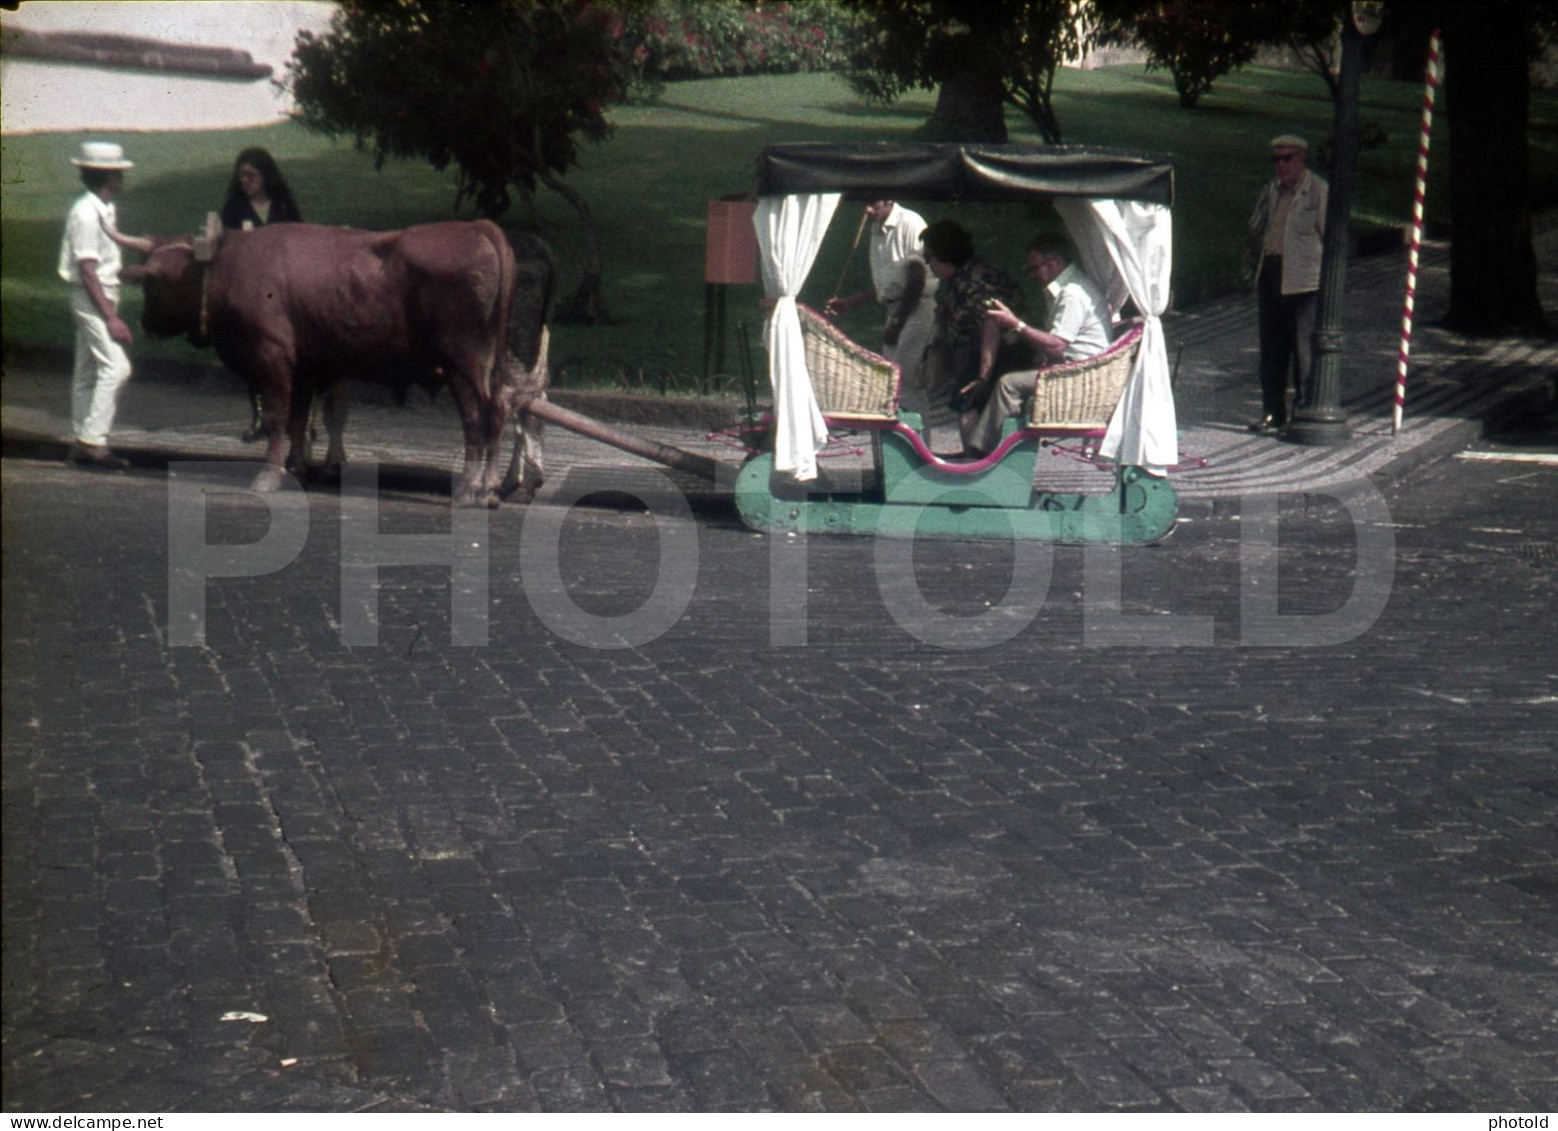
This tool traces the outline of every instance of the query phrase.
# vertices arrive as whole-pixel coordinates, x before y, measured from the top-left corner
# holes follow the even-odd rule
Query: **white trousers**
[[[83,445],[106,446],[114,422],[120,393],[131,374],[131,364],[124,348],[110,337],[107,324],[84,287],[72,287],[71,307],[76,325],[76,333],[71,416],[74,438]],[[104,287],[106,297],[117,306],[119,287]]]
[[[924,413],[929,406],[923,381],[924,354],[933,334],[935,309],[933,297],[926,296],[902,328],[896,346],[883,346],[882,355],[898,364],[901,372],[901,402],[907,410]]]

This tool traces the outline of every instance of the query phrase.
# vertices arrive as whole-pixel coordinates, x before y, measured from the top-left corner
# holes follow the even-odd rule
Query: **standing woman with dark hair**
[[[273,157],[264,148],[252,147],[243,150],[236,159],[226,199],[220,211],[223,228],[249,230],[270,224],[302,221],[301,213]]]
[[[232,176],[220,214],[223,229],[249,231],[271,224],[302,221],[301,213],[274,159],[265,148],[249,147],[240,152],[235,161]],[[250,389],[251,424],[241,437],[244,442],[254,442],[266,434],[261,415],[262,405],[258,390]]]

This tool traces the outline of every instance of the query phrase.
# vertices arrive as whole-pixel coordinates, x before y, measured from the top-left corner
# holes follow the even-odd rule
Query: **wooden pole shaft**
[[[590,418],[561,407],[547,400],[535,399],[524,407],[525,412],[574,432],[673,468],[717,482],[719,463],[712,458],[623,432]]]

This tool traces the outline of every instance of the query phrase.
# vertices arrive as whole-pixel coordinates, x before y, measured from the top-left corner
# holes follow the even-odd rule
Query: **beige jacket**
[[[1329,184],[1323,178],[1306,170],[1288,210],[1286,228],[1283,239],[1281,293],[1296,294],[1319,290]],[[1266,185],[1256,203],[1249,225],[1250,245],[1258,252],[1264,245],[1266,227],[1277,200],[1279,185],[1274,178]]]

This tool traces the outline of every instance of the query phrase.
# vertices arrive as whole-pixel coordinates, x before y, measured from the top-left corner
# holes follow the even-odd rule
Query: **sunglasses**
[[[1279,155],[1273,155],[1271,159],[1274,164],[1285,164],[1294,160],[1299,155],[1295,153],[1290,153]]]

